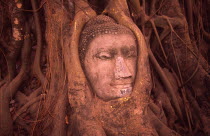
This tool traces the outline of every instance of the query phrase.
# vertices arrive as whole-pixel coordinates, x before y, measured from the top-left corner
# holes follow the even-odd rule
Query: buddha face
[[[116,35],[112,34],[104,34],[94,38],[90,44],[85,56],[84,62],[85,72],[88,79],[95,94],[100,98],[106,101],[122,97],[128,97],[132,92],[135,77],[136,73],[137,49],[136,41],[132,35],[128,34],[120,34]]]

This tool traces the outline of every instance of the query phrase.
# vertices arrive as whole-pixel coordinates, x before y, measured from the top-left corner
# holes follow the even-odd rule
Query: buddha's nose
[[[127,66],[124,60],[125,59],[121,57],[117,57],[116,59],[115,70],[115,77],[116,79],[127,78],[131,78],[132,76],[132,75]]]

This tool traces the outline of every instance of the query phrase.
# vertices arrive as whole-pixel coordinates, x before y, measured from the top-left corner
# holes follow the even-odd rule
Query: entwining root
[[[33,69],[37,77],[40,81],[42,85],[46,82],[46,79],[41,70],[41,66],[39,65],[41,65],[40,61],[41,57],[42,45],[42,35],[40,22],[38,12],[34,10],[38,9],[37,8],[37,4],[36,1],[32,0],[31,1],[32,7],[34,11],[33,13],[35,22],[36,33],[37,41],[37,45],[36,52],[34,60]]]

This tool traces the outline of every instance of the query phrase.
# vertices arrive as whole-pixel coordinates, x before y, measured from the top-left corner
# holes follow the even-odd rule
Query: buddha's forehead
[[[129,48],[136,49],[136,41],[134,37],[132,36],[134,35],[126,34],[119,34],[115,35],[111,34],[108,34],[104,35],[100,35],[93,39],[94,40],[90,43],[89,48],[91,49],[100,50],[113,49],[122,48],[120,49],[125,49]]]

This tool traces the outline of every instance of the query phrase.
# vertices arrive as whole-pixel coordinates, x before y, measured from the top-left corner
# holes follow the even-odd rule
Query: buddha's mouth
[[[132,91],[132,87],[127,87],[129,88],[120,89],[121,96],[122,95],[130,94]]]
[[[115,83],[116,84],[111,84],[111,86],[113,89],[113,91],[117,92],[120,97],[123,97],[131,94],[133,86],[133,83],[131,82],[125,82],[127,83],[123,82],[125,83],[119,82],[117,84]]]
[[[115,91],[119,93],[119,97],[120,95],[121,97],[127,95],[129,95],[132,91],[132,83],[128,83],[130,84],[118,84],[112,85],[113,89],[113,91]]]

